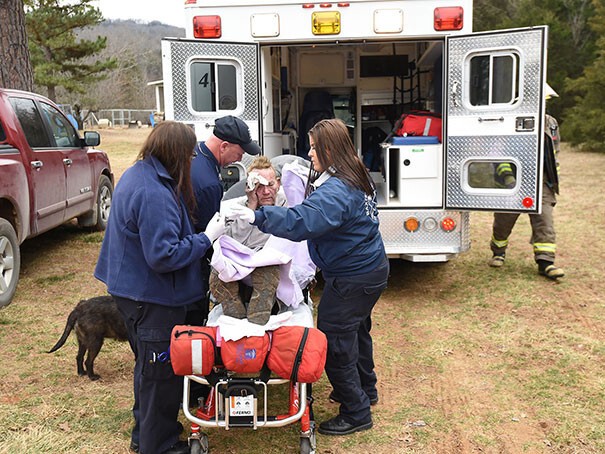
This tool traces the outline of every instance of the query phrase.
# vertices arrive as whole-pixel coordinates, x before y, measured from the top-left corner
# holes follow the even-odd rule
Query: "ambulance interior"
[[[295,154],[308,158],[308,129],[322,118],[340,118],[347,126],[354,144],[377,185],[379,205],[414,207],[442,207],[442,143],[423,144],[423,153],[413,152],[410,147],[400,146],[380,147],[402,114],[414,110],[430,111],[438,114],[442,113],[443,40],[415,42],[384,42],[325,45],[266,46],[261,48],[267,109],[263,126],[265,153],[271,156],[279,154]]]

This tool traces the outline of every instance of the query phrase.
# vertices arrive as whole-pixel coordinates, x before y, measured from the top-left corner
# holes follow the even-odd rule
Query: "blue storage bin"
[[[403,137],[397,136],[392,138],[392,145],[409,145],[432,144],[436,144],[440,143],[437,136],[409,136]]]

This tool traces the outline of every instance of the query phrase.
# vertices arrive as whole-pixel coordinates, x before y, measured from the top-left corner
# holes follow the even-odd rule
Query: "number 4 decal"
[[[205,88],[208,86],[209,82],[209,74],[207,73],[205,73],[201,78],[198,83],[198,84],[203,86]]]

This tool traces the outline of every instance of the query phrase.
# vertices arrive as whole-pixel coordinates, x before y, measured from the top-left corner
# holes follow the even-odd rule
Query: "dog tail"
[[[61,337],[57,342],[48,352],[49,353],[54,352],[60,348],[64,345],[66,341],[74,327],[77,320],[77,308],[72,311],[68,317],[66,325],[63,333]]]

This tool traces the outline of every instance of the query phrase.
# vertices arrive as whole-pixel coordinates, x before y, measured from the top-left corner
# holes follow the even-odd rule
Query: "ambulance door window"
[[[486,190],[504,190],[512,190],[517,187],[518,173],[520,165],[516,162],[507,160],[472,160],[467,162],[463,171],[467,176],[463,185],[467,191],[471,193],[477,191],[484,194]]]
[[[240,101],[237,95],[237,69],[235,63],[229,62],[222,63],[198,61],[193,61],[190,65],[190,81],[191,99],[192,107],[195,112],[206,112],[229,111],[236,110]]]
[[[471,106],[485,106],[509,104],[513,104],[519,100],[519,59],[518,55],[512,52],[507,53],[483,55],[473,55],[469,56],[468,66],[469,70],[469,85],[468,90],[469,102]]]

